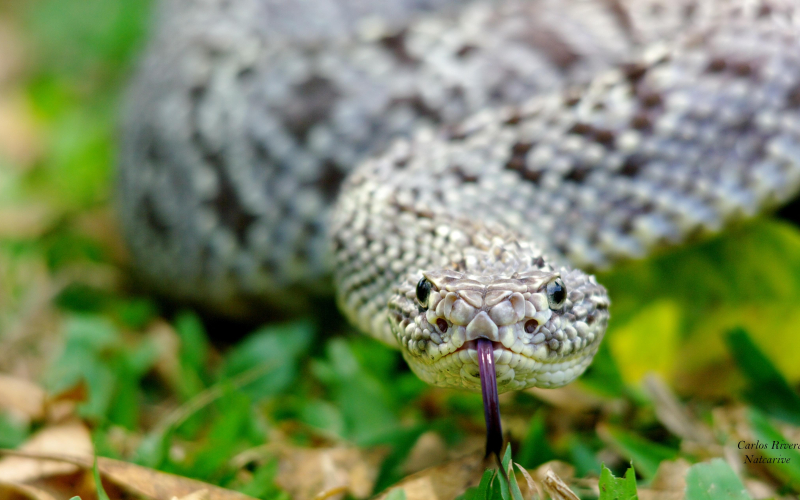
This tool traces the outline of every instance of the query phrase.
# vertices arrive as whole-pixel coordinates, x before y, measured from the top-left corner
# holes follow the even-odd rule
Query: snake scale
[[[170,296],[234,315],[249,316],[269,306],[298,312],[333,290],[343,314],[364,332],[400,350],[414,372],[429,384],[481,390],[479,351],[493,360],[499,392],[534,387],[559,387],[578,377],[590,363],[607,328],[610,298],[590,272],[710,233],[786,201],[800,189],[800,35],[797,2],[772,0],[528,0],[461,2],[454,0],[174,0],[162,3],[157,29],[130,92],[123,131],[118,189],[121,220],[139,273],[153,286]]]

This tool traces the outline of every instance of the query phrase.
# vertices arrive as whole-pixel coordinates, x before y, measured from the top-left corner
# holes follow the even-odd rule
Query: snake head
[[[389,321],[405,358],[414,372],[424,381],[439,386],[464,388],[478,392],[481,388],[476,340],[484,338],[492,342],[499,392],[536,387],[557,387],[565,385],[581,375],[591,362],[607,327],[609,299],[605,288],[598,284],[593,276],[567,268],[555,269],[545,266],[539,269],[508,275],[479,275],[449,270],[425,271],[409,278],[398,287],[389,303]]]

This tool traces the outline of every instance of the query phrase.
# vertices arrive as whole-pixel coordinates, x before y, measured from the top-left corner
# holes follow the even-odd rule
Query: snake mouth
[[[477,339],[467,341],[457,348],[427,366],[418,373],[422,378],[432,384],[447,387],[459,387],[473,391],[482,390],[479,370],[478,341],[486,341],[493,355],[496,382],[499,393],[533,387],[553,388],[563,386],[581,375],[590,363],[596,349],[596,345],[591,349],[581,352],[574,352],[566,356],[554,356],[552,352],[545,351],[545,355],[540,357],[536,348],[519,352],[505,347],[502,343],[481,337]]]

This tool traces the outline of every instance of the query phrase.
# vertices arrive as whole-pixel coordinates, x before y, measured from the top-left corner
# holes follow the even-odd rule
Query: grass
[[[2,4],[0,60],[9,60],[10,71],[0,77],[0,123],[13,123],[12,136],[0,137],[0,371],[8,380],[33,382],[54,400],[72,404],[68,412],[89,429],[96,454],[204,481],[261,498],[308,498],[330,486],[326,473],[364,472],[345,481],[349,495],[364,497],[401,482],[390,498],[412,497],[413,473],[431,465],[423,476],[439,485],[455,474],[448,467],[483,443],[483,416],[480,395],[427,387],[408,370],[398,353],[347,329],[329,333],[312,318],[262,326],[231,346],[223,341],[227,332],[209,329],[194,310],[168,310],[152,297],[127,287],[128,264],[113,214],[113,173],[118,102],[148,28],[151,5],[141,0],[39,0]],[[612,321],[603,348],[586,376],[563,390],[517,392],[500,398],[517,473],[508,477],[520,491],[502,485],[503,478],[478,468],[455,488],[467,498],[512,498],[532,491],[521,469],[538,485],[546,485],[545,462],[582,497],[631,498],[635,491],[672,491],[687,498],[747,498],[754,495],[788,496],[800,493],[800,457],[795,450],[740,450],[739,442],[800,442],[800,399],[797,394],[800,304],[800,230],[786,223],[764,218],[741,226],[722,236],[600,275],[612,295]],[[26,413],[0,400],[0,447],[15,448],[57,423],[52,413]],[[790,458],[788,463],[752,463],[757,458]]]

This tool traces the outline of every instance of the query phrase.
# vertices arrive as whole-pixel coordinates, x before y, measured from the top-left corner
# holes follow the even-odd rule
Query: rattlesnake
[[[144,279],[167,295],[232,315],[249,316],[268,306],[301,312],[334,288],[340,309],[361,330],[400,349],[414,372],[433,385],[480,389],[479,354],[495,362],[498,390],[561,386],[578,377],[590,363],[606,330],[610,300],[605,290],[589,272],[703,235],[788,200],[800,187],[800,43],[796,2],[744,0],[689,1],[613,0],[461,2],[454,0],[359,1],[355,0],[173,0],[162,5],[157,30],[130,91],[123,133],[119,190],[121,220],[137,267]]]

